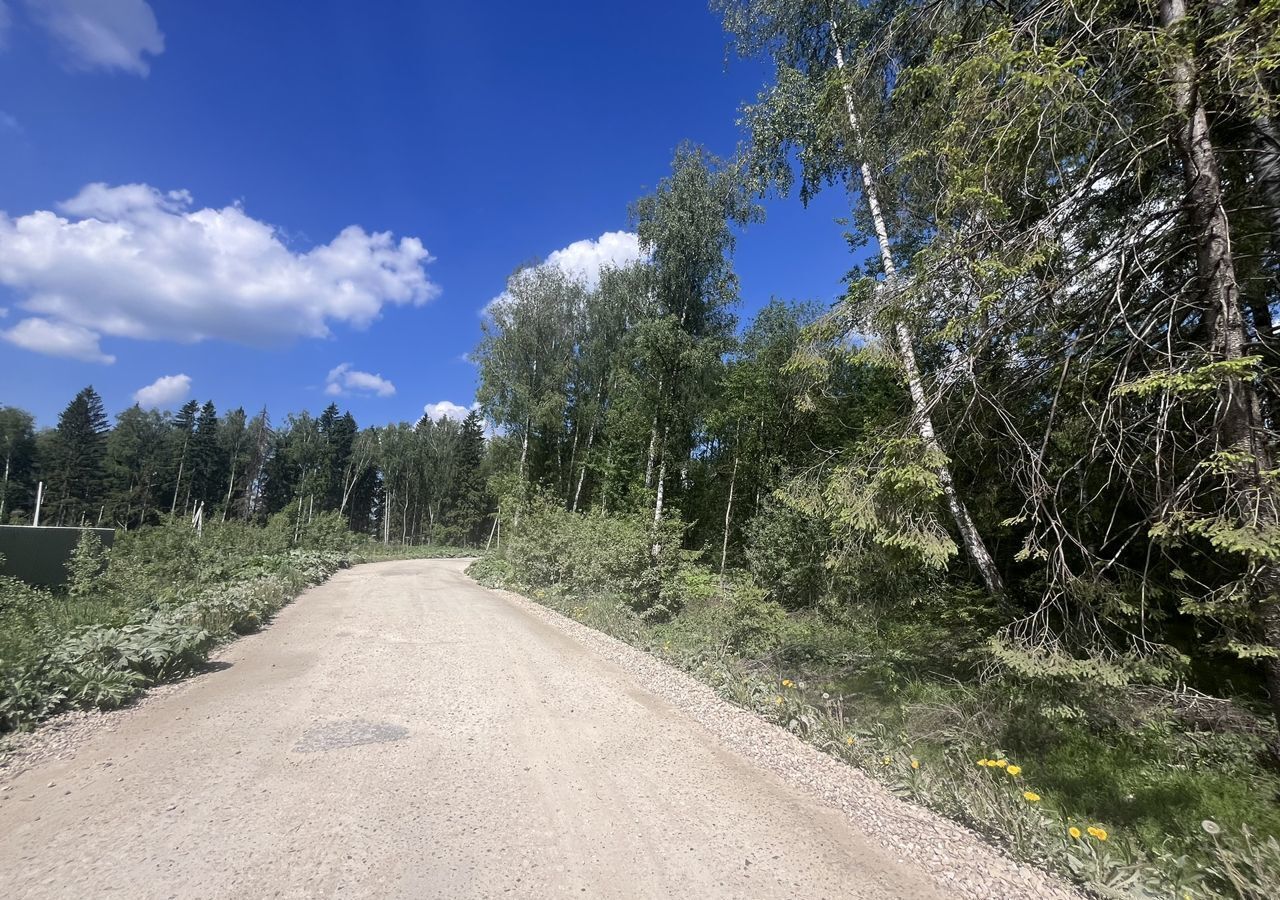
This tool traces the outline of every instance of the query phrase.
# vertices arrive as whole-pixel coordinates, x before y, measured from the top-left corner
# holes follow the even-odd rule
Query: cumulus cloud
[[[632,232],[616,231],[603,233],[598,239],[583,239],[550,253],[542,264],[554,267],[580,280],[590,289],[595,289],[599,284],[601,270],[607,267],[621,268],[645,258],[646,254],[642,251],[637,234]],[[481,311],[482,315],[490,312],[496,304],[503,303],[510,297],[505,291],[489,301]]]
[[[68,67],[77,70],[116,69],[144,76],[150,71],[147,56],[159,55],[164,49],[164,40],[153,11],[145,0],[24,0],[30,20],[49,34],[62,51]]]
[[[473,410],[478,408],[478,402],[469,407],[444,400],[433,403],[429,403],[424,406],[424,414],[434,421],[443,418],[449,418],[460,422]]]
[[[352,369],[351,363],[343,363],[330,370],[326,379],[325,393],[332,396],[340,396],[353,394],[372,395],[382,397],[393,396],[396,390],[393,383],[379,375]]]
[[[580,240],[549,254],[545,262],[583,280],[591,288],[598,286],[601,269],[607,267],[620,268],[643,258],[637,234],[631,232],[615,231],[605,233],[595,240],[588,239]]]
[[[395,238],[388,232],[369,233],[350,225],[329,242],[301,253],[289,248],[275,227],[251,217],[238,205],[221,208],[195,208],[187,191],[162,192],[145,184],[114,186],[91,184],[53,211],[41,210],[15,219],[0,211],[0,283],[21,296],[20,307],[46,323],[62,329],[77,329],[83,341],[108,336],[193,343],[212,338],[260,346],[283,343],[295,338],[328,336],[333,322],[364,328],[389,304],[421,305],[439,294],[423,267],[433,259],[416,237]]]
[[[160,376],[152,383],[141,388],[134,393],[133,398],[135,402],[146,408],[156,409],[169,407],[188,397],[191,390],[191,378],[185,374]]]
[[[75,359],[87,362],[110,364],[115,362],[115,357],[104,353],[99,346],[99,336],[95,332],[75,324],[31,316],[21,321],[11,328],[0,332],[0,338],[22,348],[47,355]]]

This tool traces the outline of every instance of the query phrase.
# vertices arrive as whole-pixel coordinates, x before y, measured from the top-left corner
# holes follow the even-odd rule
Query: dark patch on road
[[[408,736],[409,730],[405,727],[388,723],[378,723],[359,720],[351,720],[320,725],[307,730],[293,748],[296,753],[325,752],[348,747],[396,741]]]

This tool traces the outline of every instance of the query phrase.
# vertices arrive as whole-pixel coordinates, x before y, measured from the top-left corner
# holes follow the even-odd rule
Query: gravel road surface
[[[1070,898],[1071,892],[1042,874],[1013,865],[962,829],[894,799],[861,774],[743,711],[721,702],[709,689],[646,655],[513,595],[479,588],[464,575],[465,560],[367,564],[338,574],[285,608],[268,629],[229,646],[216,670],[160,690],[132,710],[75,720],[74,738],[36,735],[27,766],[0,786],[0,884],[6,897],[98,898],[525,897]],[[41,739],[57,749],[41,756]]]

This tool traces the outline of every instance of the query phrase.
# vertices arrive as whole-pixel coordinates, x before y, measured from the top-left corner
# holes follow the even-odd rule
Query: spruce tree
[[[49,446],[49,458],[46,465],[48,476],[48,495],[53,498],[52,520],[61,525],[93,524],[97,522],[101,505],[105,498],[105,455],[108,421],[100,395],[90,386],[81,390],[61,414]]]

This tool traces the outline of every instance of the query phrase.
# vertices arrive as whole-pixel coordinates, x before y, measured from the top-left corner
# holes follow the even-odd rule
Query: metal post
[[[42,480],[38,485],[38,491],[36,501],[33,523],[33,527],[39,527],[40,514],[43,496],[43,491],[44,485]]]

